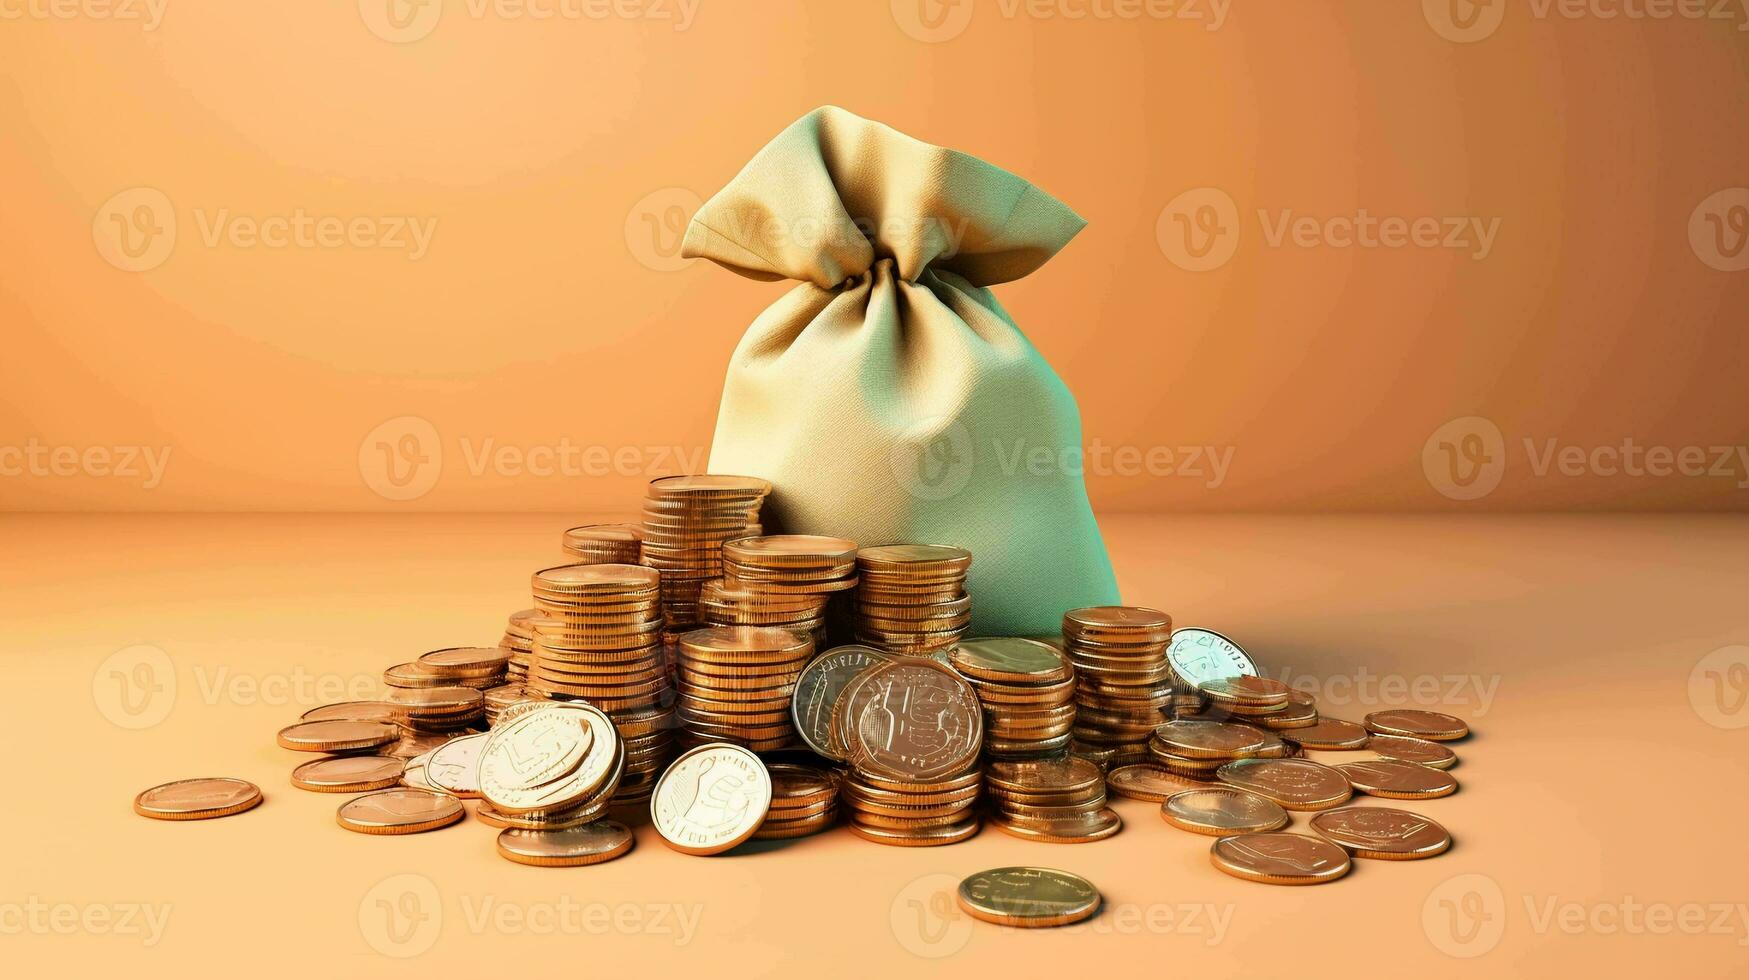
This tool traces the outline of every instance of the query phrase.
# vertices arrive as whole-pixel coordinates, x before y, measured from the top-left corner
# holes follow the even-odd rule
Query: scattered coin
[[[1308,811],[1332,808],[1350,800],[1353,789],[1347,777],[1336,769],[1303,759],[1248,759],[1223,764],[1217,772],[1217,778],[1222,782],[1272,800],[1288,810]]]
[[[1123,826],[1120,815],[1108,807],[1090,812],[1079,812],[1018,818],[1006,813],[993,814],[990,823],[1005,833],[1026,839],[1063,844],[1083,843],[1103,840],[1117,834]]]
[[[1242,790],[1216,787],[1190,790],[1178,793],[1164,801],[1161,811],[1163,818],[1175,827],[1194,833],[1217,836],[1275,831],[1289,825],[1289,815],[1280,805],[1261,796]]]
[[[974,918],[999,925],[1026,928],[1051,927],[1083,921],[1098,913],[1102,899],[1096,888],[1085,878],[1058,870],[1034,867],[1005,867],[980,872],[964,879],[957,890],[957,901],[961,909]]]
[[[1322,715],[1314,725],[1289,731],[1282,736],[1309,750],[1346,751],[1364,748],[1370,736],[1365,727],[1351,722]]]
[[[749,750],[729,743],[711,743],[689,750],[678,757],[657,782],[651,801],[652,822],[666,844],[680,853],[710,855],[728,851],[751,837],[766,817],[772,801],[772,781],[762,761]]]
[[[228,816],[249,810],[262,802],[263,796],[257,785],[244,780],[226,777],[179,780],[150,788],[138,794],[133,803],[134,811],[142,816],[163,820],[199,820]]]
[[[461,820],[465,812],[461,800],[444,793],[411,788],[381,790],[361,796],[341,805],[337,812],[337,822],[345,829],[372,835],[402,835],[423,832],[447,826]]]
[[[1173,794],[1201,787],[1201,781],[1177,775],[1156,766],[1145,764],[1132,764],[1111,770],[1106,776],[1106,783],[1109,791],[1125,797],[1151,802],[1163,802]]]
[[[626,854],[633,848],[635,839],[630,829],[623,824],[610,820],[598,820],[579,826],[550,830],[504,829],[497,838],[497,848],[500,855],[513,862],[540,867],[574,867],[604,863]]]
[[[1408,860],[1432,857],[1443,853],[1451,847],[1452,839],[1447,830],[1435,821],[1407,811],[1381,807],[1350,807],[1317,813],[1309,824],[1313,831],[1342,847],[1356,857],[1389,860]]]
[[[1365,743],[1365,749],[1386,758],[1415,763],[1438,769],[1449,769],[1456,765],[1458,758],[1455,753],[1444,745],[1416,738],[1384,735],[1372,735]]]
[[[1450,795],[1458,789],[1458,783],[1449,773],[1419,764],[1390,759],[1346,764],[1337,767],[1357,791],[1370,796],[1392,799],[1429,799]]]
[[[354,793],[394,786],[401,782],[406,766],[404,760],[378,755],[348,755],[312,760],[297,767],[291,775],[291,782],[296,787],[315,792]]]
[[[1197,721],[1173,721],[1162,724],[1154,730],[1153,738],[1173,754],[1195,759],[1223,759],[1229,761],[1254,755],[1275,741],[1274,737],[1248,725],[1233,723]]]
[[[1308,885],[1325,883],[1342,877],[1351,869],[1352,863],[1343,848],[1322,839],[1298,834],[1277,832],[1230,836],[1215,841],[1211,849],[1211,861],[1219,870],[1242,879],[1277,885]]]
[[[282,748],[310,752],[341,752],[374,749],[399,741],[402,732],[395,724],[367,721],[328,720],[299,722],[280,730],[275,738]]]
[[[1376,734],[1402,736],[1439,742],[1459,740],[1471,734],[1468,725],[1461,719],[1445,713],[1416,709],[1392,709],[1370,713],[1365,719],[1365,728]]]

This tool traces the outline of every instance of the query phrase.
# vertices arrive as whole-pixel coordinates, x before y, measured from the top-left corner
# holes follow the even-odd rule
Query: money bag
[[[798,282],[749,326],[728,367],[709,463],[711,472],[763,477],[774,485],[763,515],[767,532],[847,536],[864,546],[902,543],[955,545],[970,550],[971,635],[1055,635],[1066,609],[1119,602],[1111,564],[1085,491],[1079,411],[1071,393],[988,288],[1028,275],[1059,251],[1086,223],[1074,211],[1014,174],[960,152],[928,144],[836,107],[823,107],[786,127],[694,215],[684,236],[683,255],[707,258],[750,279]]]

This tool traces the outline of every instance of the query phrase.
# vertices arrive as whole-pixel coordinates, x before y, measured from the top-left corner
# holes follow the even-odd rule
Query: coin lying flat
[[[1211,861],[1217,869],[1241,879],[1279,885],[1308,885],[1325,883],[1343,877],[1353,864],[1344,849],[1323,839],[1298,834],[1278,833],[1249,834],[1220,838],[1211,847]]]
[[[1273,801],[1243,790],[1219,787],[1182,791],[1165,800],[1161,809],[1162,818],[1174,826],[1193,833],[1216,836],[1276,831],[1288,825],[1290,819],[1286,810]]]
[[[388,701],[366,700],[331,703],[310,709],[301,716],[301,721],[325,721],[332,720],[394,722],[400,715],[399,709]]]
[[[370,721],[326,720],[300,722],[280,730],[275,738],[281,747],[298,751],[323,752],[337,752],[373,749],[399,741],[401,737],[400,729],[394,724]]]
[[[1289,810],[1321,810],[1337,806],[1351,799],[1353,789],[1347,777],[1336,769],[1303,759],[1248,759],[1228,763],[1217,769],[1216,776],[1222,783],[1249,791],[1274,801]]]
[[[1173,721],[1158,725],[1152,737],[1173,754],[1193,759],[1221,759],[1230,760],[1255,754],[1275,740],[1271,735],[1246,724],[1207,721]]]
[[[291,783],[298,788],[316,792],[360,792],[394,786],[401,781],[407,764],[403,760],[379,755],[339,756],[312,760],[297,767],[291,775]]]
[[[1431,741],[1451,741],[1461,739],[1471,734],[1468,725],[1461,719],[1445,713],[1416,709],[1391,709],[1370,713],[1364,720],[1366,728],[1373,733],[1418,738]]]
[[[1381,807],[1349,807],[1317,813],[1309,824],[1314,832],[1342,847],[1356,857],[1389,860],[1408,860],[1428,858],[1444,853],[1452,844],[1452,837],[1438,822],[1407,811]]]
[[[603,863],[624,855],[632,849],[635,839],[630,829],[623,824],[610,820],[598,820],[579,826],[556,830],[535,830],[505,829],[497,837],[497,848],[500,855],[516,863],[545,867],[574,867]]]
[[[133,803],[134,811],[142,816],[163,820],[195,820],[216,818],[243,812],[256,806],[264,799],[258,786],[245,780],[225,777],[178,780],[150,788],[137,795]]]
[[[1123,827],[1121,816],[1108,806],[1093,811],[1047,816],[1022,816],[1006,813],[992,815],[990,823],[1001,831],[1023,839],[1062,844],[1087,843],[1106,839],[1118,833]]]
[[[1367,795],[1391,799],[1428,799],[1446,796],[1455,792],[1459,785],[1449,773],[1414,763],[1385,759],[1381,760],[1347,764],[1337,767],[1347,778],[1356,790]]]
[[[1385,735],[1372,735],[1365,744],[1365,749],[1386,758],[1415,763],[1438,769],[1449,769],[1456,765],[1458,758],[1455,753],[1443,745],[1417,738]]]
[[[438,829],[461,820],[465,812],[461,800],[443,793],[413,788],[383,789],[346,802],[337,810],[337,821],[343,828],[360,833],[375,835],[403,835]]]
[[[730,850],[750,838],[764,820],[771,805],[772,781],[762,761],[746,748],[726,743],[711,743],[692,749],[678,757],[659,778],[651,797],[652,821],[666,845],[680,852],[697,855],[711,855]]]
[[[1345,751],[1363,749],[1371,736],[1364,726],[1333,717],[1321,716],[1313,726],[1288,731],[1282,736],[1308,749],[1332,751]]]
[[[1094,915],[1101,906],[1101,895],[1089,881],[1076,875],[1052,869],[1033,867],[1005,867],[980,872],[963,879],[957,891],[957,904],[970,916],[993,924],[1024,928],[1053,927],[1082,921]]]
[[[1106,784],[1109,791],[1125,797],[1152,802],[1164,802],[1169,796],[1182,791],[1199,788],[1203,785],[1200,781],[1177,775],[1156,766],[1145,764],[1132,764],[1113,769],[1106,776]]]

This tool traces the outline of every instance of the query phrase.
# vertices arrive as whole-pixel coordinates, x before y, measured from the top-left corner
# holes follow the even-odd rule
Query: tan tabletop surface
[[[527,574],[558,559],[563,516],[392,517],[7,517],[0,520],[0,631],[10,763],[0,874],[0,950],[9,975],[212,976],[617,976],[911,976],[936,967],[981,977],[1119,970],[1168,977],[1391,975],[1742,976],[1749,961],[1748,729],[1749,659],[1749,520],[1728,518],[1107,517],[1103,522],[1127,599],[1224,632],[1246,646],[1268,674],[1315,687],[1327,714],[1356,719],[1380,706],[1438,706],[1469,718],[1478,734],[1460,745],[1459,794],[1408,806],[1444,823],[1458,840],[1451,853],[1420,863],[1361,861],[1347,879],[1314,889],[1273,887],[1230,879],[1208,865],[1209,841],[1163,824],[1153,803],[1118,801],[1126,829],[1108,841],[1068,847],[1022,841],[994,831],[940,850],[878,847],[841,831],[705,860],[668,851],[644,825],[633,854],[601,867],[553,870],[515,866],[494,855],[493,831],[471,819],[435,833],[384,840],[336,828],[337,797],[295,790],[286,777],[301,757],[275,747],[272,733],[310,706],[375,690],[379,669],[433,647],[497,642],[506,614],[528,605]],[[1105,912],[1079,927],[1028,932],[975,923],[955,913],[941,888],[976,870],[1018,863],[1056,867],[1088,876],[1105,894]],[[133,794],[160,781],[226,774],[257,781],[268,800],[247,815],[200,823],[151,822],[130,812]]]

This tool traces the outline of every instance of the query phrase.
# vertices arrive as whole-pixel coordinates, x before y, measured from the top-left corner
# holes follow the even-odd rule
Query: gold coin
[[[998,830],[1023,839],[1065,844],[1091,842],[1106,839],[1118,833],[1122,827],[1121,817],[1111,808],[1103,808],[1093,812],[1084,812],[1068,815],[1033,818],[1004,813],[992,817],[991,822]]]
[[[963,573],[971,564],[973,557],[969,551],[954,546],[932,545],[909,545],[902,544],[870,547],[859,549],[856,555],[857,561],[873,569],[901,573],[921,567],[933,570],[943,570]]]
[[[871,826],[852,820],[847,826],[852,833],[872,842],[895,846],[920,847],[950,845],[968,840],[977,835],[982,826],[977,816],[971,816],[962,822],[945,826],[917,828],[904,830]]]
[[[618,598],[654,591],[659,587],[658,573],[653,569],[631,564],[573,564],[540,570],[533,575],[532,586],[536,594],[583,598],[603,596]]]
[[[1364,720],[1365,728],[1376,734],[1409,737],[1438,742],[1462,739],[1470,734],[1469,726],[1461,719],[1445,713],[1415,709],[1392,709],[1370,713]]]
[[[572,867],[592,865],[612,860],[629,852],[636,841],[630,829],[623,824],[610,820],[598,820],[587,824],[558,830],[530,830],[510,829],[502,830],[497,839],[497,850],[500,855],[516,863],[544,867]]]
[[[1041,683],[1073,681],[1073,670],[1064,654],[1049,645],[1016,637],[963,639],[950,655],[955,667],[963,673],[986,681]]]
[[[1336,769],[1303,759],[1248,759],[1228,763],[1217,769],[1217,778],[1222,782],[1272,800],[1288,810],[1306,811],[1328,809],[1349,801],[1353,790],[1348,777]]]
[[[1176,827],[1194,833],[1216,836],[1275,831],[1287,826],[1290,819],[1288,813],[1275,802],[1246,791],[1220,787],[1186,790],[1167,798],[1162,805],[1161,813],[1164,820]]]
[[[1163,802],[1173,794],[1191,789],[1201,788],[1198,781],[1174,774],[1162,768],[1146,764],[1133,764],[1116,768],[1106,774],[1106,786],[1109,791],[1125,797],[1156,803]]]
[[[360,833],[375,835],[402,835],[422,832],[447,826],[461,820],[465,812],[460,800],[445,793],[413,788],[381,790],[358,797],[340,806],[337,812],[337,821],[343,828]]]
[[[798,569],[820,567],[835,567],[855,563],[857,545],[849,539],[817,535],[786,534],[743,538],[725,543],[723,549],[724,559],[762,568]]]
[[[397,725],[381,722],[332,720],[328,721],[298,722],[277,732],[276,740],[280,747],[297,751],[316,752],[343,752],[377,748],[399,741],[402,733]]]
[[[480,796],[480,783],[479,766],[481,754],[490,736],[485,733],[453,739],[432,751],[426,760],[424,778],[433,787],[461,798],[476,798]]]
[[[890,658],[879,650],[862,645],[844,645],[827,650],[806,664],[797,681],[790,708],[796,729],[807,745],[817,753],[835,761],[844,761],[845,749],[832,742],[830,724],[834,704],[853,678],[875,665],[888,662]]]
[[[768,814],[772,797],[772,780],[762,761],[751,750],[721,742],[703,745],[682,754],[663,773],[652,794],[650,812],[657,831],[666,844],[679,852],[696,855],[711,855],[730,850],[751,837]]]
[[[787,809],[809,806],[834,800],[838,793],[838,782],[833,774],[822,767],[776,762],[766,764],[773,787],[773,807]]]
[[[925,781],[962,774],[975,762],[982,744],[983,713],[974,690],[962,677],[943,665],[928,660],[904,660],[878,665],[867,670],[840,696],[845,703],[843,738],[851,762],[858,768],[894,779]]]
[[[708,497],[726,499],[759,498],[769,494],[772,488],[768,481],[755,477],[715,474],[698,474],[655,478],[648,484],[648,493],[653,497],[667,497],[684,496],[690,498]]]
[[[1246,880],[1283,885],[1313,885],[1336,880],[1348,873],[1353,864],[1343,849],[1323,839],[1297,834],[1276,832],[1240,835],[1220,838],[1211,846],[1211,862],[1221,871]]]
[[[1309,823],[1314,832],[1340,846],[1356,857],[1389,860],[1408,860],[1428,858],[1444,853],[1451,846],[1452,838],[1446,830],[1435,821],[1407,811],[1381,807],[1351,807],[1317,813]]]
[[[1288,705],[1290,688],[1282,681],[1259,676],[1239,675],[1204,679],[1196,685],[1197,690],[1212,702],[1234,706],[1276,707]]]
[[[1314,703],[1291,701],[1280,710],[1256,718],[1257,722],[1273,730],[1282,731],[1302,731],[1316,726],[1320,719],[1320,714]]]
[[[1450,774],[1427,766],[1391,759],[1346,764],[1336,767],[1359,792],[1371,796],[1390,799],[1430,799],[1450,795],[1457,790],[1458,784]]]
[[[1363,726],[1344,720],[1325,716],[1319,718],[1315,725],[1293,730],[1283,737],[1308,749],[1334,751],[1356,750],[1365,747],[1370,735]]]
[[[479,783],[482,796],[500,812],[512,814],[536,810],[561,809],[598,791],[623,762],[624,748],[610,718],[598,708],[584,703],[549,703],[538,706],[491,732],[479,759]]]
[[[404,760],[378,755],[349,755],[312,760],[298,766],[291,775],[291,782],[295,787],[316,792],[361,792],[393,786],[400,782],[406,767]]]
[[[985,778],[992,787],[1003,787],[1029,792],[1052,790],[1063,792],[1087,792],[1103,789],[1104,775],[1097,765],[1085,759],[1069,757],[1061,759],[994,761],[987,768]]]
[[[960,884],[956,896],[959,907],[973,917],[993,924],[1025,928],[1052,927],[1083,921],[1097,913],[1101,904],[1101,894],[1088,880],[1066,872],[1038,867],[1007,867],[983,871],[965,878]]]
[[[1251,756],[1263,751],[1271,745],[1273,737],[1257,728],[1238,723],[1191,721],[1171,721],[1154,728],[1153,739],[1173,754],[1192,759],[1222,759],[1229,760]]]
[[[227,777],[185,779],[155,786],[138,794],[133,801],[133,809],[138,815],[161,820],[194,820],[218,818],[246,811],[260,804],[264,798],[258,786],[248,781]]]
[[[477,673],[495,673],[503,670],[507,663],[508,652],[498,647],[455,647],[430,651],[415,659],[415,663],[427,669],[450,675],[469,675]]]
[[[1421,739],[1386,735],[1373,735],[1366,741],[1364,748],[1383,757],[1416,763],[1438,769],[1448,769],[1456,765],[1458,758],[1452,751],[1443,745]]]
[[[1170,615],[1159,610],[1143,607],[1104,606],[1079,608],[1065,613],[1063,621],[1063,632],[1066,637],[1096,638],[1101,637],[1126,638],[1138,636],[1157,637],[1163,642],[1170,636],[1172,621]]]
[[[382,722],[395,722],[400,715],[398,707],[386,701],[376,700],[365,700],[333,703],[313,708],[303,713],[300,721],[328,721],[332,720]]]

